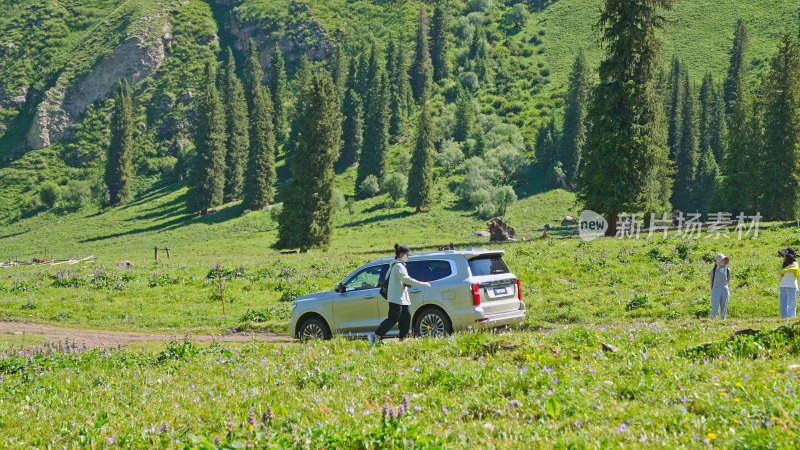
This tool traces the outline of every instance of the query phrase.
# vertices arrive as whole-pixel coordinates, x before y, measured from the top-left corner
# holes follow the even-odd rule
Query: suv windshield
[[[501,255],[495,254],[485,255],[476,257],[469,260],[468,261],[471,272],[473,276],[482,276],[509,273],[509,269],[503,260]]]

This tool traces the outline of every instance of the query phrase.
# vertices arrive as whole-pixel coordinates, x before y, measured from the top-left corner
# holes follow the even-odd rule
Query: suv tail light
[[[479,285],[476,283],[472,285],[472,293],[474,306],[480,306],[480,289]]]
[[[518,298],[521,302],[522,300],[521,281],[519,278],[518,278],[516,281],[517,287]]]

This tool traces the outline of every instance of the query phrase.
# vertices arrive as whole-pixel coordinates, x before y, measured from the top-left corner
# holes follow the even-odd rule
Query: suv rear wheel
[[[451,334],[453,331],[451,322],[448,316],[442,310],[435,308],[425,308],[417,317],[414,324],[414,334],[421,337],[437,337]]]
[[[330,329],[325,321],[316,317],[305,320],[299,328],[298,331],[298,336],[301,341],[316,340],[328,340],[332,337]]]

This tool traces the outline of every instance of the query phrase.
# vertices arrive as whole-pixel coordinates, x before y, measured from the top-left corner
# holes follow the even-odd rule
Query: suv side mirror
[[[342,283],[338,283],[335,287],[335,292],[339,293],[343,293],[344,291],[344,287]]]

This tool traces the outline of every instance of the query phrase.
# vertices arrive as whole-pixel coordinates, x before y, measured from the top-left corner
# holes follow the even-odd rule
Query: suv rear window
[[[438,280],[450,276],[452,273],[451,265],[448,261],[440,260],[427,260],[425,261],[410,261],[406,263],[406,266],[409,276],[417,280],[426,282]]]
[[[489,255],[479,256],[468,260],[469,267],[473,276],[481,276],[510,273],[510,272],[501,255],[494,254],[496,255]]]

